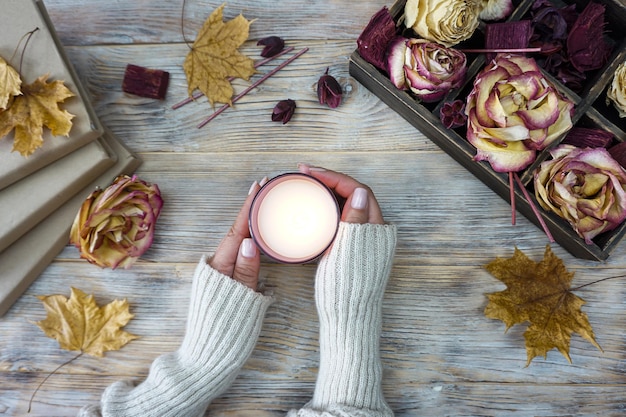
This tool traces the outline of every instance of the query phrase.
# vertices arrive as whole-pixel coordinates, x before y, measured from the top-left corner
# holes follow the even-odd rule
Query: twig
[[[544,220],[531,198],[523,183],[521,181],[517,173],[512,173],[516,181],[534,213],[542,227],[546,235],[551,243],[554,243],[555,241]]]
[[[231,103],[234,103],[254,88],[256,87],[299,57],[303,54],[308,51],[308,48],[305,48],[300,51],[288,59],[283,62],[272,70],[267,73],[262,77],[233,98]],[[227,103],[222,106],[199,124],[196,128],[201,128],[211,121],[229,107],[232,105]]]
[[[533,47],[529,48],[495,48],[473,49],[460,49],[458,50],[464,53],[518,53],[537,52],[541,52],[543,48],[539,47]]]
[[[254,68],[257,68],[287,53],[292,51],[295,47],[288,47],[283,50],[279,53],[271,57],[265,58],[254,63]],[[197,92],[192,95],[192,97],[188,97],[180,102],[173,105],[171,109],[177,109],[205,95],[201,92]],[[231,81],[237,77],[229,77],[228,80]]]
[[[513,172],[509,172],[509,181],[510,195],[511,217],[511,224],[514,225],[516,224],[516,202],[514,188],[514,183]]]
[[[45,382],[61,368],[71,363],[75,360],[81,357],[84,353],[82,350],[81,352],[67,361],[63,363],[56,368],[49,374],[40,382],[31,396],[28,407],[27,413],[31,412],[32,403],[35,396],[38,391]]]

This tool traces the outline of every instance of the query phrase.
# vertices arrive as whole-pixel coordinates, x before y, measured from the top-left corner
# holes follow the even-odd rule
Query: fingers
[[[260,255],[255,243],[251,238],[246,238],[242,240],[236,260],[232,277],[237,281],[247,286],[253,290],[257,290],[259,272],[260,270]]]
[[[299,164],[299,168],[300,172],[313,176],[322,182],[338,195],[346,199],[342,214],[342,221],[352,223],[365,223],[384,224],[383,216],[377,201],[371,190],[365,185],[345,174],[317,167],[312,167],[305,164]]]
[[[249,262],[254,261],[258,257],[243,256],[241,248],[245,239],[250,237],[248,223],[248,217],[251,205],[255,195],[267,179],[265,177],[260,184],[255,181],[249,190],[249,194],[239,212],[234,222],[229,231],[219,244],[209,263],[216,270],[223,274],[237,279],[236,274],[238,261],[243,261],[242,270],[248,270]]]

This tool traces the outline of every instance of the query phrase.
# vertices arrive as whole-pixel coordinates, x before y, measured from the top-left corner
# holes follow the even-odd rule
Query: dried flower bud
[[[565,138],[561,143],[575,146],[581,148],[607,148],[611,143],[614,137],[612,133],[601,129],[578,127],[573,127],[567,134]]]
[[[603,35],[604,28],[606,24],[604,18],[605,6],[594,2],[590,2],[579,16],[569,33],[567,40],[567,46],[568,56],[573,67],[579,71],[583,72],[602,68],[608,61],[612,48],[606,41]]]
[[[335,108],[339,106],[341,102],[342,96],[342,89],[340,85],[336,79],[332,76],[328,74],[328,69],[327,67],[325,74],[321,76],[318,82],[317,91],[318,98],[320,104],[327,104],[331,108]]]
[[[284,125],[290,120],[294,113],[296,106],[295,100],[290,99],[286,99],[278,102],[275,106],[271,117],[272,121],[276,122],[281,121]]]
[[[159,189],[156,184],[151,185],[137,178],[123,175],[118,177],[104,190],[98,189],[91,193],[83,203],[73,222],[70,234],[70,242],[80,249],[81,257],[101,267],[109,267],[114,269],[118,267],[129,268],[152,244],[156,222],[163,204]]]
[[[442,123],[446,128],[451,129],[459,127],[465,125],[467,118],[464,112],[465,107],[465,103],[461,100],[456,100],[452,102],[445,102],[440,109],[440,119]]]
[[[625,61],[619,65],[614,74],[612,82],[607,91],[607,100],[606,98],[607,105],[612,101],[615,108],[618,112],[620,118],[626,118],[626,61]]]
[[[371,64],[382,70],[386,70],[387,65],[385,57],[388,46],[396,36],[396,25],[386,5],[374,15],[357,40],[358,51],[361,57]]]
[[[284,40],[279,37],[275,36],[271,36],[259,40],[257,45],[261,45],[265,46],[260,55],[266,58],[275,56],[283,50],[285,45]]]

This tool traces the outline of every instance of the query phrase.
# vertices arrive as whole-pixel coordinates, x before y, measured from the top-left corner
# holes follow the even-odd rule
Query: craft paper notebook
[[[102,129],[73,68],[66,56],[63,48],[49,19],[42,2],[38,0],[0,0],[0,55],[21,74],[22,84],[30,84],[43,74],[49,74],[49,80],[62,80],[75,96],[67,99],[59,106],[76,116],[72,119],[73,125],[68,137],[55,137],[51,135],[49,129],[44,127],[43,146],[26,158],[17,152],[12,152],[14,136],[13,132],[0,139],[0,190],[11,184],[96,139],[102,135]],[[33,35],[25,46],[24,34],[39,28]]]
[[[89,184],[107,169],[114,164],[116,155],[112,153],[104,139],[99,139],[84,146],[66,156],[1,190],[0,191],[0,252],[32,228]]]
[[[74,218],[86,197],[97,187],[106,188],[119,174],[132,174],[142,162],[128,150],[122,143],[109,133],[105,133],[103,137],[108,145],[117,156],[115,164],[100,176],[9,247],[0,253],[0,316],[4,315],[11,306],[69,242],[69,234]]]

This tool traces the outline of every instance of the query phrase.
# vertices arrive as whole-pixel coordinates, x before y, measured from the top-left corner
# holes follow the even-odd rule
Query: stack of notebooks
[[[44,145],[26,158],[13,150],[13,132],[0,140],[0,316],[4,315],[28,287],[69,242],[69,232],[75,216],[85,198],[97,187],[106,188],[119,174],[131,174],[142,162],[100,124],[85,92],[69,61],[40,0],[1,0],[2,8],[0,15],[0,55],[21,73],[22,84],[28,84],[44,74],[49,74],[49,81],[62,80],[74,95],[59,106],[74,115],[72,128],[68,137],[55,137],[44,127]],[[23,36],[35,28],[39,28],[30,39],[24,52],[20,70],[20,58],[24,43]]]

